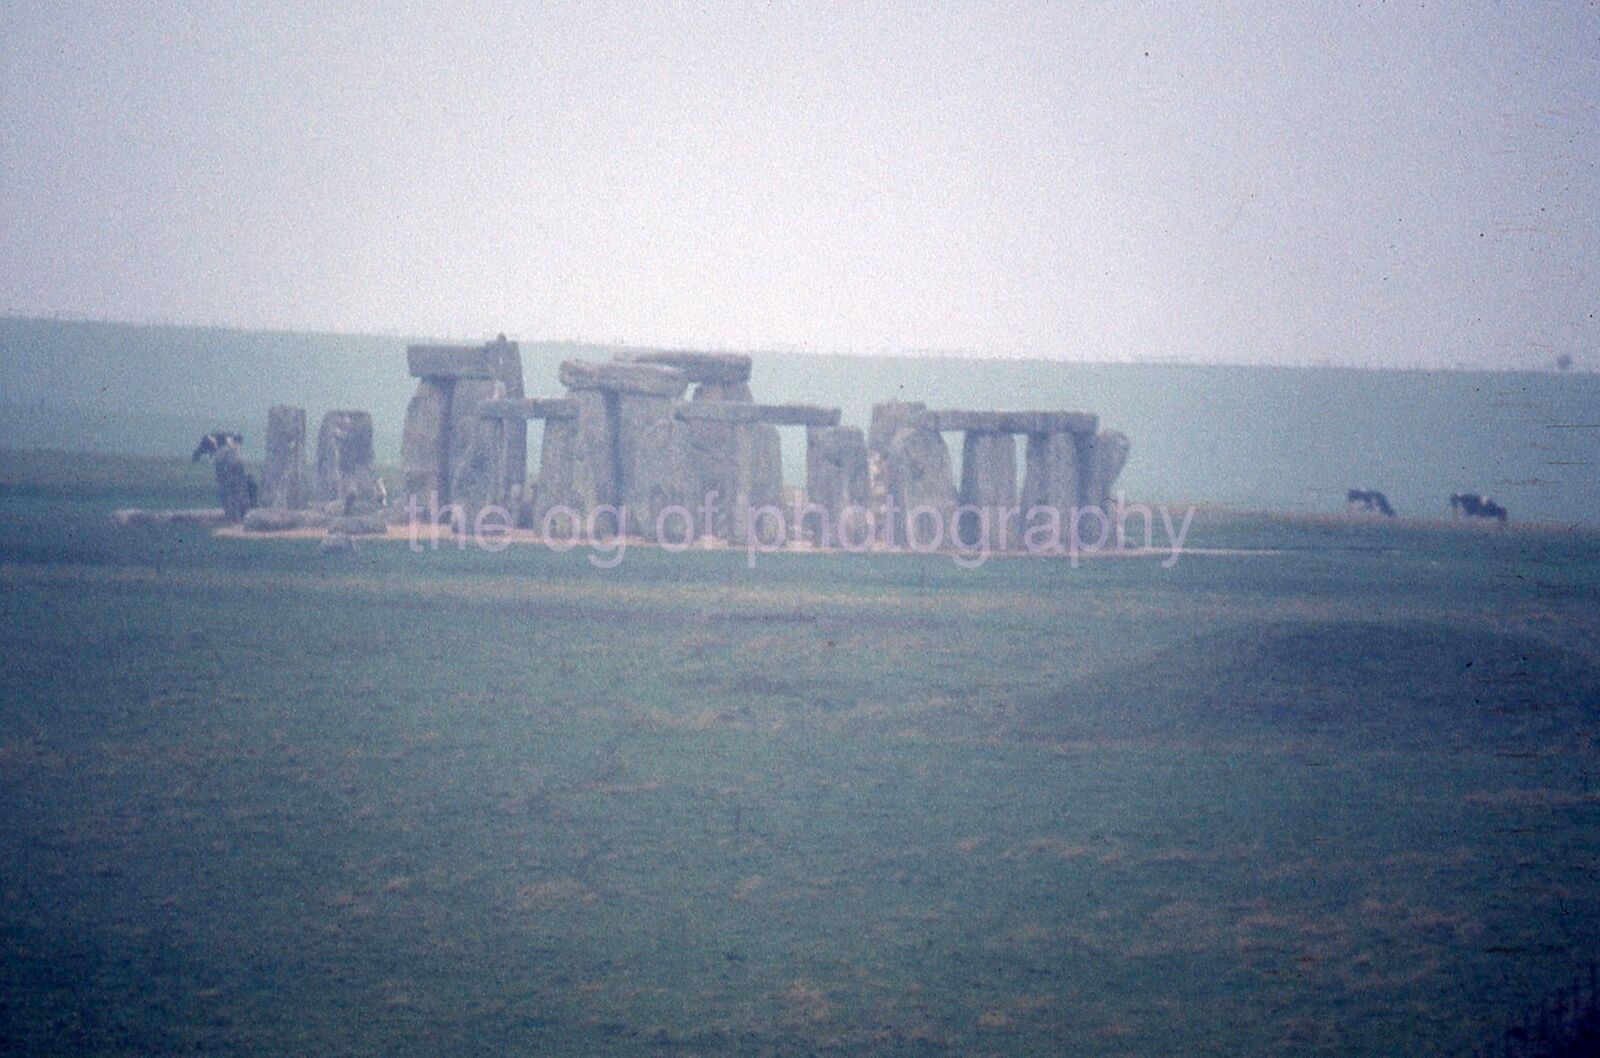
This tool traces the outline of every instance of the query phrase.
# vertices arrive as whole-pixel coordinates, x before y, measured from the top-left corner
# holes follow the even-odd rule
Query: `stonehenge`
[[[841,408],[799,403],[760,403],[752,395],[750,356],[673,350],[623,351],[608,361],[568,359],[557,365],[560,394],[527,395],[519,346],[502,335],[482,345],[410,345],[405,354],[416,388],[406,409],[400,456],[405,511],[460,534],[486,529],[482,515],[495,511],[494,527],[530,529],[545,542],[577,542],[619,535],[676,547],[715,542],[765,548],[794,544],[850,549],[1018,548],[1028,512],[1053,507],[1062,519],[1087,506],[1108,507],[1131,447],[1123,433],[1101,429],[1097,416],[1077,411],[933,409],[919,401],[874,404],[868,428],[843,424]],[[374,464],[372,416],[363,411],[329,410],[320,421],[313,467],[306,468],[307,417],[303,408],[275,404],[268,412],[261,506],[247,515],[243,484],[221,488],[227,517],[261,533],[317,527],[345,537],[386,532],[387,498]],[[804,430],[804,487],[786,494],[780,429]],[[229,448],[218,460],[219,486],[243,470],[230,434],[217,434],[209,449]],[[543,423],[536,473],[530,477],[527,425]],[[945,435],[961,433],[959,464]]]

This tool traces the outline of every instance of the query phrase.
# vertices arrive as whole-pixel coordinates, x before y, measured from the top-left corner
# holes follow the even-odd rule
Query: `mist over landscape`
[[[1600,4],[689,3],[66,3],[0,6],[0,1055],[328,1055],[917,1056],[1588,1058],[1600,1053]]]

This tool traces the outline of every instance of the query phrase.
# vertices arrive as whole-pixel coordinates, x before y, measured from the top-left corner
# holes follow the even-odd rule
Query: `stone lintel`
[[[497,398],[483,401],[478,406],[479,417],[513,420],[564,419],[576,418],[578,411],[576,402],[570,398]]]
[[[1097,430],[1098,418],[1094,414],[1065,411],[1020,411],[1016,412],[961,410],[941,410],[920,413],[913,421],[917,428],[939,431],[963,431],[1023,434],[1042,434],[1066,432],[1091,436]]]
[[[618,363],[635,363],[659,365],[681,370],[688,381],[695,384],[734,384],[748,382],[751,376],[752,362],[749,356],[741,354],[669,350],[650,350],[646,351],[627,351],[617,354],[615,358]]]
[[[759,406],[752,403],[716,400],[699,400],[681,403],[674,408],[677,418],[686,421],[703,421],[729,423],[752,423],[760,421]]]
[[[451,345],[412,345],[407,348],[409,374],[413,377],[424,378],[457,379],[467,378],[492,379],[499,377],[494,353],[497,349],[496,345],[455,346]]]
[[[568,359],[560,364],[559,381],[572,390],[604,390],[641,395],[674,398],[680,398],[685,394],[689,380],[683,372],[674,368],[655,364],[622,362],[604,363]]]
[[[830,427],[839,425],[842,409],[800,404],[779,404],[777,405],[756,405],[760,422],[772,425],[783,426]]]

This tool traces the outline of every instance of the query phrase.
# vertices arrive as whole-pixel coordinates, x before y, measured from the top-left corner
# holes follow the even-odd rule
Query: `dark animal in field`
[[[1395,517],[1395,512],[1384,493],[1374,490],[1349,489],[1347,493],[1347,503],[1350,509],[1367,513],[1376,512],[1388,517]]]
[[[198,462],[203,456],[213,457],[219,500],[229,521],[237,523],[242,522],[246,513],[258,504],[258,486],[254,477],[247,472],[240,452],[244,441],[243,435],[224,431],[215,431],[203,436],[192,457],[192,462]]]
[[[1463,516],[1498,520],[1502,524],[1507,523],[1508,511],[1499,503],[1480,494],[1468,493],[1466,494],[1451,494],[1450,501],[1453,517]]]
[[[192,462],[198,462],[202,457],[215,455],[225,449],[232,448],[236,449],[242,447],[244,443],[244,438],[242,434],[223,431],[214,431],[203,436],[192,455]]]

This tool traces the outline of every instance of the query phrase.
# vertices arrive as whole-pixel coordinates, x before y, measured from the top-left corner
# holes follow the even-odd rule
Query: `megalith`
[[[268,411],[262,472],[260,503],[262,507],[284,510],[296,510],[306,507],[310,497],[307,485],[306,448],[307,419],[305,408],[274,404]]]
[[[576,403],[577,414],[572,424],[570,442],[558,441],[557,447],[571,452],[570,488],[582,511],[591,511],[601,505],[615,506],[627,512],[624,525],[595,524],[597,531],[618,531],[642,536],[654,531],[642,521],[654,481],[650,477],[660,466],[692,461],[687,431],[655,428],[658,423],[669,422],[688,385],[684,372],[674,367],[642,362],[598,363],[574,360],[562,362],[558,375]],[[652,442],[682,447],[682,452],[646,454]]]
[[[925,549],[941,544],[948,545],[949,522],[958,500],[949,450],[939,431],[917,427],[900,428],[890,442],[886,460],[888,493],[899,509],[894,541],[897,545]]]
[[[371,416],[366,411],[327,411],[320,426],[317,444],[314,498],[319,503],[332,506],[338,514],[370,513],[383,507],[382,487],[377,476],[374,461]]]
[[[1071,509],[1078,505],[1080,496],[1079,435],[1063,431],[1028,433],[1025,454],[1025,472],[1020,502],[1022,522],[1027,525],[1029,512],[1041,508],[1053,508],[1064,523],[1071,515]]]
[[[869,521],[862,512],[867,510],[871,501],[869,460],[865,436],[859,427],[831,426],[807,427],[806,502],[822,507],[826,513],[828,542],[837,547],[841,534],[841,523],[847,510],[856,509],[852,517],[860,521],[849,526],[852,534],[864,534]]]
[[[1114,484],[1126,464],[1131,448],[1129,439],[1119,431],[1102,431],[1090,439],[1083,498],[1084,504],[1096,506],[1108,512],[1114,503]]]
[[[510,501],[513,487],[518,494],[525,488],[527,463],[525,423],[483,420],[478,411],[483,402],[499,398],[520,399],[523,395],[523,375],[519,347],[502,336],[479,346],[414,345],[407,348],[408,370],[420,382],[407,410],[401,457],[404,490],[424,505],[436,500],[442,506],[456,501],[456,477],[471,485],[473,494],[461,497],[476,503]],[[490,478],[504,483],[493,493],[487,491]],[[503,467],[491,473],[484,468],[491,462]]]
[[[1004,549],[1018,542],[1012,537],[1008,513],[1017,503],[1016,444],[1012,433],[974,429],[964,435],[961,480],[958,502],[963,507],[974,507],[978,510],[962,510],[958,527],[959,542],[965,546],[975,546],[986,533],[989,537],[988,546],[994,549]]]
[[[227,520],[234,523],[241,523],[256,501],[256,486],[248,473],[237,445],[226,445],[216,451],[214,458],[214,471],[220,502]]]

